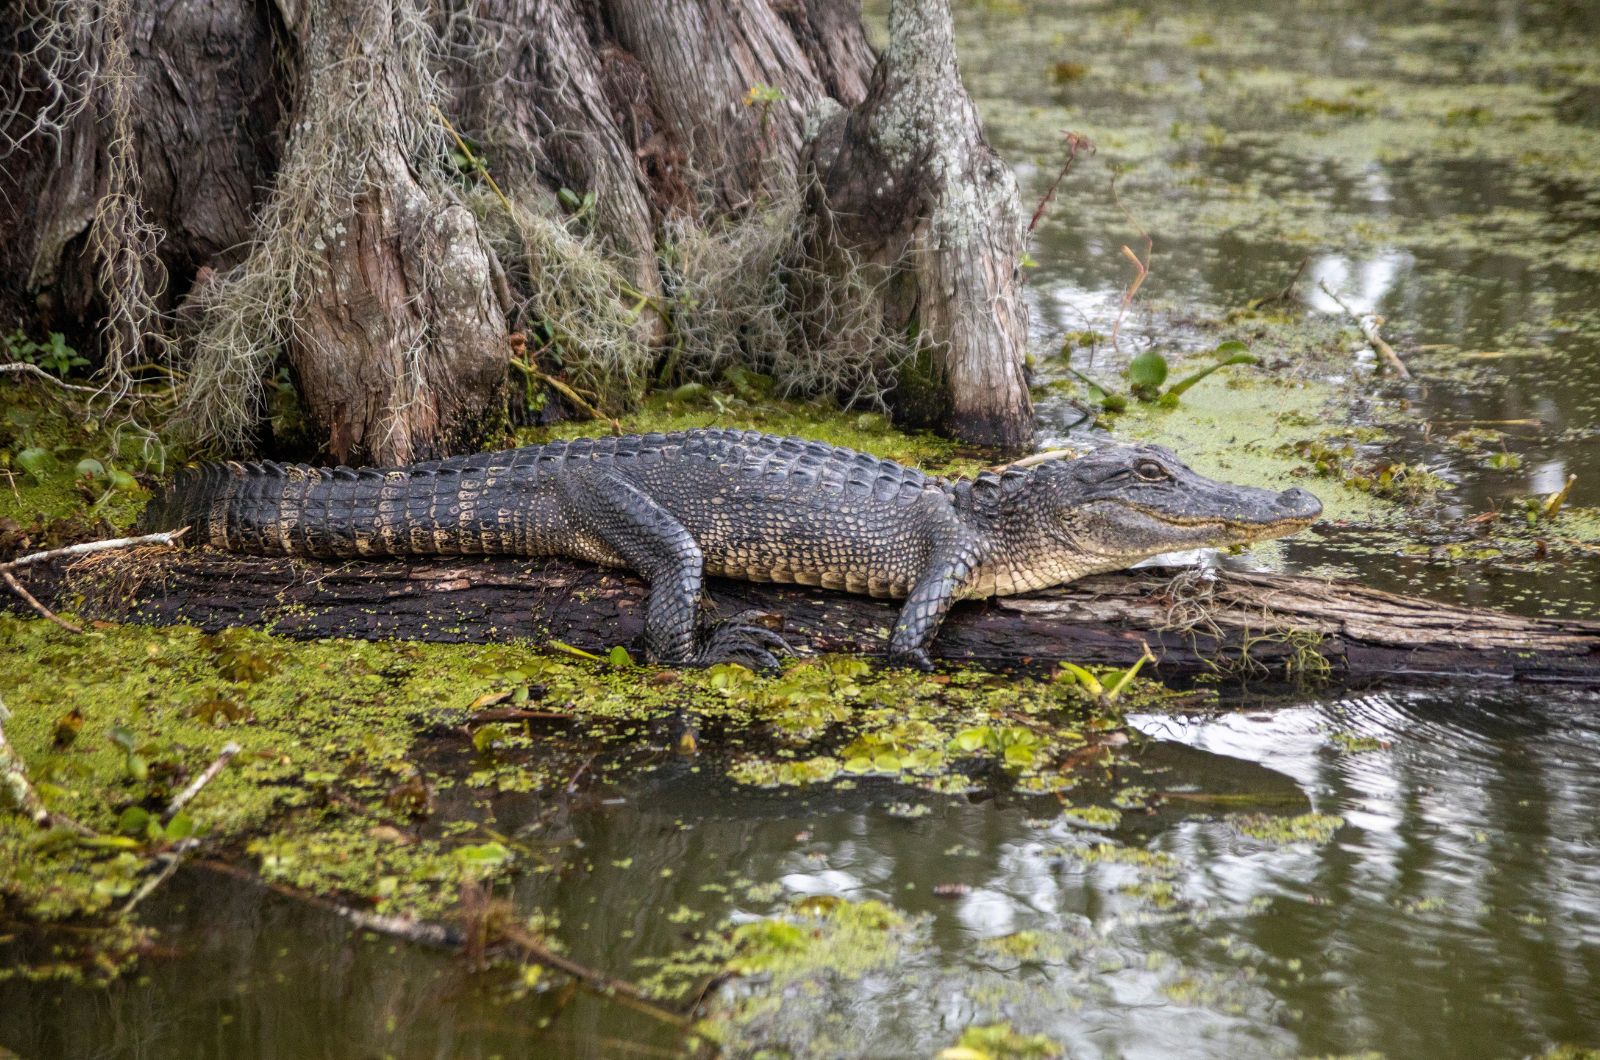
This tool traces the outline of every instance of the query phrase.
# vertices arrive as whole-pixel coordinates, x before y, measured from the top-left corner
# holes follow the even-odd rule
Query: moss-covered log
[[[1213,578],[1192,571],[1148,570],[1095,577],[1049,593],[957,606],[936,644],[936,655],[1000,667],[1067,660],[1086,665],[1131,663],[1149,642],[1164,677],[1220,672],[1248,676],[1470,675],[1600,685],[1600,622],[1526,618],[1387,594],[1351,583],[1292,576],[1224,572]],[[19,572],[42,600],[89,618],[204,627],[261,626],[292,637],[394,638],[452,642],[557,641],[590,651],[637,643],[642,632],[643,584],[636,578],[560,560],[506,558],[405,563],[360,561],[341,563],[244,557],[203,550],[152,550],[103,554],[63,569],[29,568]],[[897,607],[892,603],[814,589],[713,581],[710,592],[722,614],[755,608],[781,616],[785,635],[799,648],[880,655]]]

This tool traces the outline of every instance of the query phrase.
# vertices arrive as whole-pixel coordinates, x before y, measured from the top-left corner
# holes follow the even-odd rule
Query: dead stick
[[[594,969],[589,968],[549,949],[534,936],[513,928],[505,931],[505,937],[536,963],[564,973],[595,991],[615,999],[664,1021],[680,1025],[686,1023],[685,1017],[661,1006],[651,995],[629,982],[612,978]]]
[[[3,724],[9,717],[9,713],[0,702],[0,789],[12,806],[40,828],[48,827],[51,820],[51,815],[27,777],[25,764],[6,739]]]
[[[199,844],[201,840],[191,837],[180,841],[170,850],[159,856],[165,863],[161,871],[148,879],[124,904],[119,911],[120,915],[127,916],[152,893],[168,880],[182,863],[186,855]]]
[[[110,550],[120,549],[149,544],[174,545],[187,531],[187,526],[177,530],[124,538],[108,539],[86,542],[30,554],[0,564],[0,570],[9,571],[62,557],[84,555]]]
[[[1087,150],[1090,155],[1095,153],[1095,147],[1088,137],[1071,131],[1064,133],[1069,154],[1054,180],[1038,203],[1026,230],[1030,235],[1037,226],[1076,159],[1080,150]]]
[[[230,864],[210,859],[200,859],[191,863],[209,871],[254,883],[280,896],[298,901],[341,918],[357,928],[437,948],[460,949],[467,941],[459,931],[442,924],[369,913],[296,888],[266,880],[255,874]],[[688,1022],[685,1017],[668,1009],[646,992],[631,983],[613,978],[552,951],[533,937],[519,932],[508,932],[505,937],[533,962],[565,974],[592,991],[674,1025],[683,1026]]]
[[[36,598],[18,581],[7,567],[0,566],[0,576],[15,593],[39,614],[72,633],[77,634],[83,633],[83,628],[69,622],[59,616]]]
[[[0,373],[19,373],[32,375],[54,384],[64,389],[94,394],[103,392],[96,388],[70,384],[59,378],[30,363],[24,362],[0,363]]]
[[[1332,299],[1355,323],[1372,349],[1384,360],[1401,380],[1410,380],[1411,374],[1394,350],[1381,336],[1378,331],[1378,325],[1382,322],[1382,318],[1370,314],[1364,316],[1356,313],[1323,281],[1319,281],[1319,288]]]
[[[93,835],[92,831],[71,818],[48,809],[28,779],[25,762],[9,743],[4,732],[4,722],[9,719],[9,712],[0,700],[0,795],[38,827],[62,827],[82,835]]]
[[[185,788],[171,800],[161,818],[163,826],[170,823],[195,796],[221,772],[242,749],[238,743],[230,741],[224,746],[215,760]]]

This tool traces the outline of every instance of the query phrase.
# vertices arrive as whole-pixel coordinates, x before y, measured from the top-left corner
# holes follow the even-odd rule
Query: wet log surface
[[[1148,642],[1166,678],[1214,671],[1263,676],[1329,667],[1333,676],[1464,675],[1600,685],[1600,621],[1527,618],[1403,597],[1356,585],[1297,576],[1155,569],[1094,577],[1044,594],[957,605],[934,647],[937,657],[1001,666],[1069,660],[1081,664],[1128,664]],[[332,636],[457,642],[560,641],[589,651],[639,643],[644,584],[632,576],[560,560],[520,558],[324,562],[237,556],[204,549],[147,548],[99,555],[62,567],[27,568],[17,573],[42,601],[88,618],[219,628],[256,625],[297,639]],[[898,605],[824,590],[712,580],[710,594],[721,615],[753,608],[782,616],[784,636],[802,650],[881,654]]]

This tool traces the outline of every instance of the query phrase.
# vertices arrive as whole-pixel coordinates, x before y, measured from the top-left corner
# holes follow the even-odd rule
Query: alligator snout
[[[1277,497],[1277,506],[1285,518],[1302,519],[1310,521],[1319,518],[1323,509],[1320,500],[1309,491],[1296,487],[1283,492]]]

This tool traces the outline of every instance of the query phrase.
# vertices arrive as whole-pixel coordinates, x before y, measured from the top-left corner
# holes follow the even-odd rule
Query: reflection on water
[[[1448,688],[1363,695],[1220,715],[1130,718],[1152,741],[1139,758],[1166,802],[1106,835],[1066,824],[1047,799],[921,797],[934,812],[908,821],[887,808],[906,793],[889,786],[801,793],[739,793],[689,766],[669,770],[616,805],[595,804],[573,818],[582,853],[557,874],[526,879],[516,901],[555,913],[574,958],[616,971],[677,951],[698,925],[768,914],[811,894],[885,900],[923,919],[895,971],[795,994],[747,1032],[770,1045],[806,1049],[820,1025],[859,1056],[925,1056],[950,1043],[968,1023],[1000,1020],[1057,1038],[1075,1056],[1289,1056],[1374,1049],[1392,1056],[1507,1056],[1600,1039],[1600,773],[1600,698]],[[168,953],[149,961],[143,978],[97,993],[12,985],[0,993],[0,1040],[34,1057],[619,1055],[624,1045],[672,1049],[676,1039],[646,1019],[587,999],[538,994],[513,1000],[492,976],[477,982],[456,961],[379,941],[351,939],[319,916],[194,875],[172,892]],[[1241,807],[1298,815],[1309,805],[1345,820],[1327,842],[1275,842],[1247,835],[1227,813],[1239,793],[1255,796]],[[956,897],[938,897],[939,885],[961,884]]]
[[[581,844],[557,870],[523,878],[514,901],[557,916],[555,934],[577,959],[628,976],[722,923],[771,914],[807,894],[880,899],[922,919],[894,972],[797,991],[744,1035],[804,1053],[825,1027],[838,1055],[931,1056],[972,1023],[1001,1020],[1060,1040],[1072,1056],[1289,1056],[1376,1050],[1393,1057],[1517,1056],[1600,1042],[1600,708],[1595,695],[1448,686],[1130,720],[1150,741],[1140,755],[1155,802],[1104,834],[1069,822],[1053,799],[931,797],[880,784],[777,794],[740,789],[690,765],[672,767],[572,811],[569,827]],[[962,55],[996,141],[1035,190],[1053,177],[1060,128],[1089,131],[1102,153],[1070,176],[1062,205],[1038,232],[1035,325],[1041,350],[1075,329],[1109,330],[1127,274],[1117,248],[1137,238],[1123,207],[1155,238],[1156,257],[1124,350],[1214,343],[1190,326],[1282,288],[1303,258],[1311,310],[1332,311],[1322,280],[1357,311],[1382,313],[1412,349],[1418,381],[1373,396],[1399,424],[1401,457],[1427,462],[1458,483],[1441,515],[1457,520],[1579,476],[1571,502],[1600,506],[1600,179],[1600,9],[1591,4],[1412,4],[1404,21],[1384,4],[1004,2],[961,7]],[[455,959],[368,939],[251,888],[189,873],[148,907],[169,930],[138,976],[101,991],[0,984],[0,1043],[30,1057],[432,1057],[673,1055],[677,1036],[625,1009],[557,992],[512,996],[499,976],[474,977]],[[1286,544],[1288,565],[1334,564],[1369,581],[1505,607],[1596,607],[1600,565],[1577,557],[1556,573],[1459,569],[1343,545],[1338,529]],[[1437,444],[1452,429],[1506,421],[1504,445],[1522,465],[1495,473]],[[1272,840],[1230,814],[1289,820],[1310,810],[1345,821],[1326,842]],[[508,835],[540,812],[509,801],[495,810]],[[932,812],[907,820],[889,808],[909,798]],[[1325,372],[1365,380],[1354,359]],[[1126,167],[1114,196],[1105,165]]]
[[[1516,513],[1523,497],[1554,491],[1576,474],[1569,504],[1600,507],[1600,129],[1600,29],[1594,5],[1469,3],[1423,6],[1406,19],[1370,3],[1047,3],[984,3],[964,10],[961,55],[993,140],[1019,167],[1025,199],[1044,190],[1057,172],[1061,129],[1089,134],[1100,152],[1075,166],[1056,206],[1035,233],[1034,326],[1042,379],[1063,374],[1051,354],[1074,332],[1111,333],[1130,274],[1120,246],[1153,241],[1151,272],[1121,327],[1120,355],[1100,344],[1074,365],[1109,379],[1139,349],[1200,350],[1233,336],[1291,360],[1345,318],[1323,283],[1357,313],[1377,313],[1417,377],[1405,386],[1375,381],[1373,354],[1358,343],[1311,368],[1344,389],[1335,423],[1378,423],[1392,436],[1371,459],[1423,465],[1453,484],[1420,522],[1374,544],[1372,535],[1295,538],[1284,550],[1289,567],[1360,578],[1376,586],[1531,613],[1600,614],[1600,550],[1554,541],[1558,562],[1541,570],[1507,557],[1440,561],[1398,554],[1442,528],[1471,543],[1467,520],[1494,509]],[[1301,264],[1302,320],[1276,332],[1233,313],[1283,289]],[[1080,418],[1051,394],[1039,403],[1047,443]],[[1450,439],[1465,431],[1483,432],[1502,461]],[[1220,332],[1202,323],[1232,319]]]

